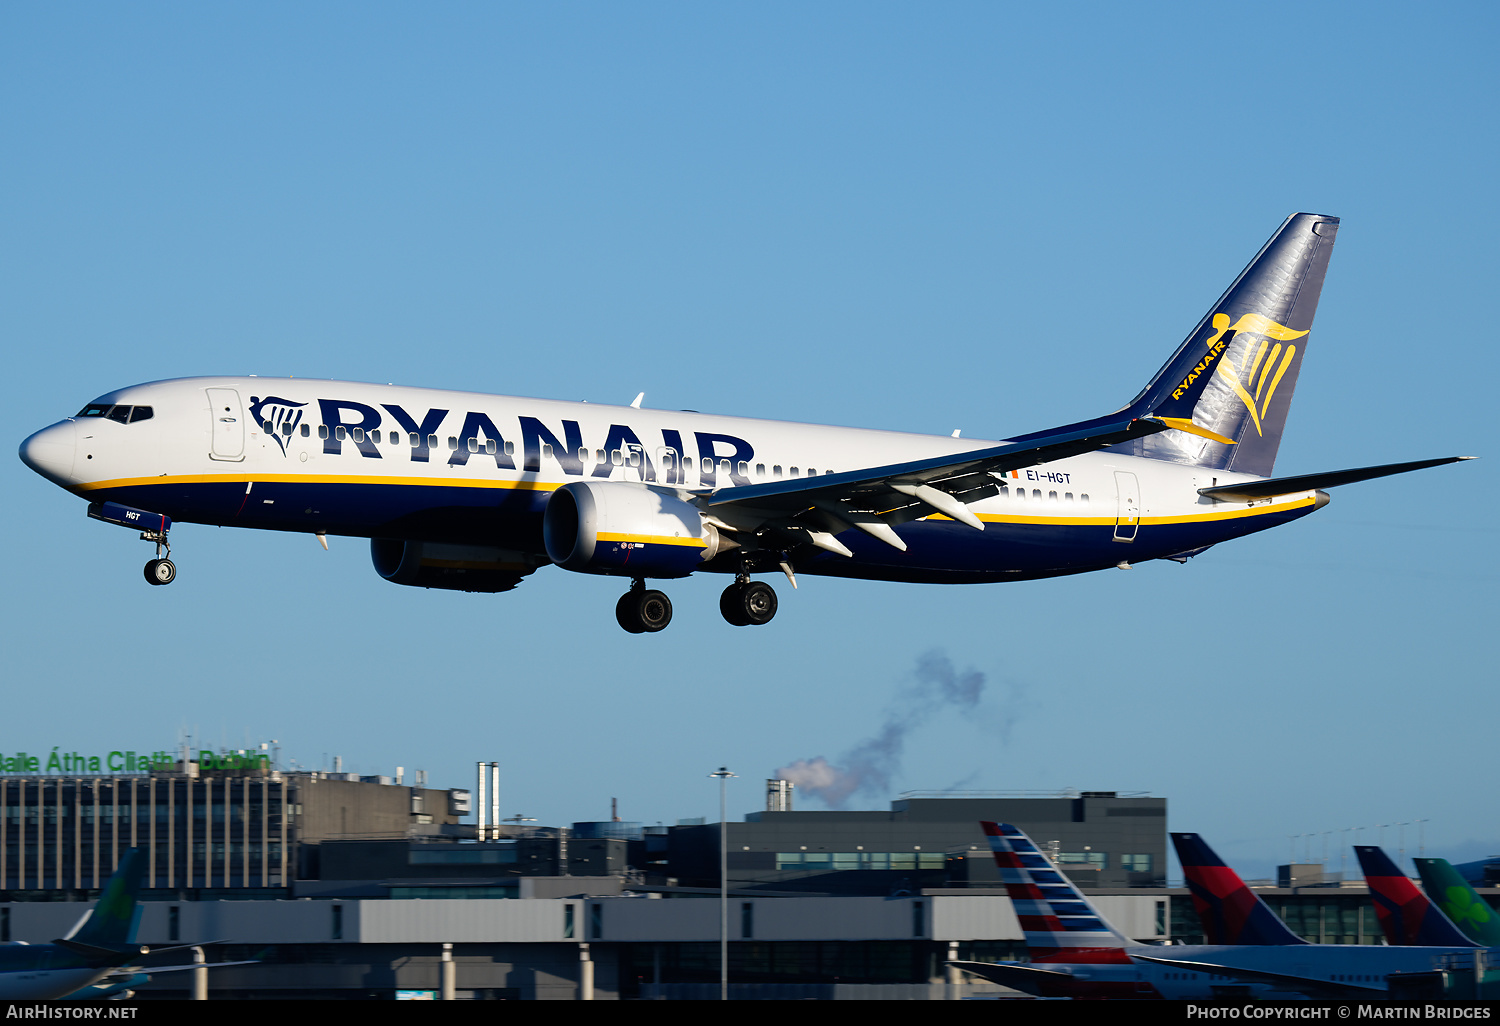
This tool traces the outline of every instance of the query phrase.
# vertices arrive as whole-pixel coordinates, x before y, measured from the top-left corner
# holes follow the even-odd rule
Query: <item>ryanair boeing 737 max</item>
[[[89,501],[89,516],[141,531],[158,548],[144,575],[154,585],[176,577],[166,537],[173,521],[369,538],[376,573],[394,583],[477,592],[506,592],[542,565],[631,579],[617,607],[619,624],[635,633],[659,631],[671,621],[671,602],[645,583],[705,570],[733,575],[720,611],[734,625],[766,624],[776,612],[776,595],[752,574],[785,572],[927,583],[977,583],[1059,576],[1162,558],[1184,560],[1219,542],[1287,523],[1324,505],[1330,487],[1455,461],[1456,457],[1283,478],[1270,477],[1338,226],[1338,219],[1300,212],[1289,217],[1140,394],[1115,414],[996,442],[347,382],[239,377],[177,379],[119,388],[24,441],[20,457],[36,472]]]

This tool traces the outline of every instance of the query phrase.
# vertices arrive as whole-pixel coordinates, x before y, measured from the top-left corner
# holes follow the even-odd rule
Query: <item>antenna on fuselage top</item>
[[[645,393],[641,391],[630,404],[632,408],[640,409]]]

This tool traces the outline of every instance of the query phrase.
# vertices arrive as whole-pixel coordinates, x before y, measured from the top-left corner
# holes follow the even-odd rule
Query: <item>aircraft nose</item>
[[[66,485],[72,483],[77,444],[76,425],[70,421],[64,421],[37,432],[23,441],[19,450],[20,459],[34,471],[57,484]]]

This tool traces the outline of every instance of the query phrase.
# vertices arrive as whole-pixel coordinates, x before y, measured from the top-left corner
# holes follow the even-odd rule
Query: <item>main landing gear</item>
[[[617,621],[624,630],[634,634],[659,632],[670,624],[673,613],[672,602],[663,592],[646,589],[644,579],[636,579],[627,593],[620,597],[616,606]],[[721,594],[720,611],[727,622],[735,626],[764,625],[775,616],[778,606],[776,594],[770,585],[741,576]],[[151,568],[148,563],[148,581]]]
[[[629,633],[654,633],[663,630],[671,622],[673,611],[671,602],[665,594],[659,591],[645,589],[644,579],[635,579],[629,592],[619,598],[616,608],[617,622]]]
[[[720,610],[725,620],[735,626],[758,626],[769,622],[777,613],[778,601],[774,591],[767,583],[746,579],[739,579],[722,593],[720,600]]]

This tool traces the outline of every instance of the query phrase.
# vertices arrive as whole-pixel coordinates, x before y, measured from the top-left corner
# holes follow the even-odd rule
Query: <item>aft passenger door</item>
[[[1114,534],[1114,541],[1128,543],[1135,541],[1138,532],[1141,504],[1137,476],[1133,473],[1116,471],[1114,475],[1117,488],[1117,516]]]
[[[244,457],[245,434],[243,410],[238,390],[225,388],[207,388],[206,392],[208,397],[211,415],[211,459],[225,461],[242,461]]]

